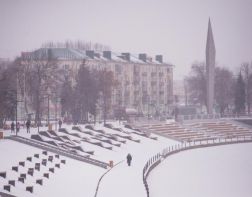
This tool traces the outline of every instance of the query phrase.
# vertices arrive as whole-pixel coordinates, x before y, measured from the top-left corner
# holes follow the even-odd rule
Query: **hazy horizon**
[[[252,61],[252,30],[250,21],[252,17],[252,1],[248,0],[208,0],[204,1],[197,0],[179,1],[163,0],[109,0],[105,1],[93,0],[50,0],[0,0],[0,23],[1,27],[0,40],[0,58],[13,58],[19,55],[23,51],[31,51],[40,47],[45,42],[50,41],[81,40],[95,42],[110,46],[113,51],[119,52],[146,53],[152,56],[159,54],[164,55],[164,61],[175,65],[174,72],[174,79],[182,79],[184,75],[188,74],[191,64],[195,61],[205,61],[205,50],[207,31],[208,19],[211,18],[213,32],[216,48],[216,59],[217,65],[227,67],[233,70],[245,61]]]

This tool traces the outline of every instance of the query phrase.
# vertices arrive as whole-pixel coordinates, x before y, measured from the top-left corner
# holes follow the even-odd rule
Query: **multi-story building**
[[[123,53],[119,54],[109,51],[98,52],[89,50],[82,50],[66,48],[42,48],[30,53],[22,53],[23,57],[28,58],[33,56],[40,57],[50,56],[58,61],[59,65],[68,70],[72,77],[76,76],[79,67],[85,59],[85,65],[92,69],[96,69],[100,70],[104,69],[112,71],[116,80],[119,84],[113,89],[112,104],[113,109],[120,108],[134,108],[139,112],[145,114],[166,114],[169,110],[169,105],[172,104],[173,96],[173,65],[163,62],[163,58],[162,55],[156,55],[155,58],[151,58],[144,53],[137,55],[133,55],[129,53]]]

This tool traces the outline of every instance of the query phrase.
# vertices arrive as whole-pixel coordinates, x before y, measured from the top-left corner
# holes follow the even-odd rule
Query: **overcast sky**
[[[30,51],[40,47],[42,43],[49,41],[82,40],[102,43],[110,46],[112,50],[117,52],[146,53],[150,55],[163,54],[165,61],[175,65],[174,74],[174,79],[182,79],[184,75],[189,72],[191,64],[195,61],[205,61],[205,52],[208,18],[211,18],[212,26],[216,48],[216,58],[218,65],[228,67],[233,70],[245,61],[252,61],[252,0],[0,0],[0,57],[5,58],[13,58],[19,55],[21,51]]]

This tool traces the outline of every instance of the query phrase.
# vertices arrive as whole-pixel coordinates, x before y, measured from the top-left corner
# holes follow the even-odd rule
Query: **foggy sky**
[[[212,26],[216,48],[216,59],[218,65],[228,67],[233,70],[245,61],[252,61],[252,0],[0,0],[0,58],[13,58],[20,55],[21,51],[30,51],[40,47],[42,43],[49,41],[82,40],[102,43],[110,46],[112,50],[118,52],[145,53],[150,55],[163,54],[165,61],[175,65],[174,74],[174,79],[182,79],[184,75],[189,72],[191,64],[195,61],[205,61],[205,52],[208,18],[211,18]]]

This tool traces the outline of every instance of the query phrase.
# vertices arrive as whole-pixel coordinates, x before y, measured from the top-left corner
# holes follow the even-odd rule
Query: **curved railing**
[[[146,163],[143,169],[143,184],[144,184],[147,196],[148,197],[150,196],[149,191],[149,187],[147,181],[148,176],[151,171],[157,166],[161,163],[162,160],[169,156],[180,152],[183,151],[199,148],[209,147],[214,146],[225,145],[239,143],[245,143],[252,142],[252,136],[242,136],[244,137],[228,138],[221,139],[205,140],[190,142],[188,142],[171,146],[166,148],[161,151],[163,152],[158,153],[150,158]]]

